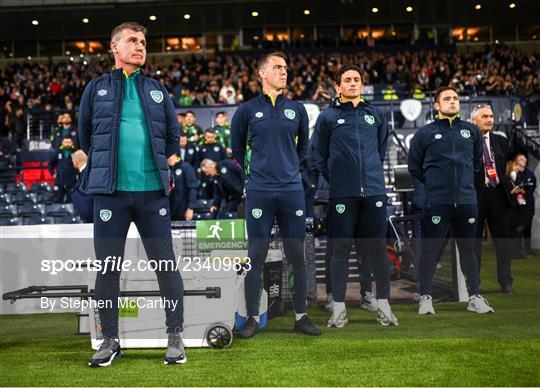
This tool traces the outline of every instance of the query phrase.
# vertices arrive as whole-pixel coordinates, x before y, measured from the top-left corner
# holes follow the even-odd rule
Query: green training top
[[[146,123],[145,115],[142,104],[137,91],[136,78],[139,74],[138,70],[128,77],[124,71],[126,79],[123,97],[119,133],[116,190],[121,191],[147,191],[162,190],[163,187],[159,171],[156,165],[153,154],[150,141],[150,137]]]

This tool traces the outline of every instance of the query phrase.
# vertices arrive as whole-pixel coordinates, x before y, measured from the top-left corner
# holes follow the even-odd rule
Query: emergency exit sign
[[[196,232],[198,251],[229,250],[247,249],[248,244],[247,239],[246,223],[244,219],[227,219],[223,220],[200,220],[196,222]]]

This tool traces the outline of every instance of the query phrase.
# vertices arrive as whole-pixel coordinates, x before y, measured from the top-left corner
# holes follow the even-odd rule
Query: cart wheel
[[[226,349],[230,346],[232,342],[233,336],[232,330],[226,325],[219,323],[217,323],[210,326],[207,330],[205,337],[210,348],[217,349]]]

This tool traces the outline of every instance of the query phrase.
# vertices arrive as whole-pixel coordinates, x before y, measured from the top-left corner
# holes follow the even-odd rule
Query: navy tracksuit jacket
[[[301,168],[305,170],[305,162],[307,157],[309,120],[306,110],[302,104],[279,95],[274,102],[265,93],[240,105],[233,116],[232,123],[232,141],[233,157],[246,169],[247,183],[246,206],[246,218],[249,241],[248,255],[253,265],[245,280],[246,304],[248,315],[257,316],[262,267],[266,259],[272,226],[276,217],[283,241],[286,258],[292,264],[295,284],[294,300],[295,312],[300,313],[306,312],[306,275],[303,244],[305,233],[305,211],[304,194],[301,176]],[[249,146],[250,155],[249,160],[245,157]]]
[[[477,198],[474,180],[475,173],[482,168],[483,140],[480,130],[474,125],[456,117],[452,120],[438,118],[433,122],[419,129],[415,134],[410,144],[408,167],[412,175],[424,185],[425,201],[423,210],[422,231],[423,238],[420,262],[420,293],[429,295],[439,253],[443,247],[449,230],[451,230],[459,249],[461,267],[466,276],[470,294],[477,294],[479,281],[474,239],[476,234]]]

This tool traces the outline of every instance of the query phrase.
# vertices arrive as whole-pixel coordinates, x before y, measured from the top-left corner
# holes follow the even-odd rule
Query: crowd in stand
[[[540,92],[540,59],[537,54],[519,51],[500,44],[470,54],[434,52],[404,52],[400,53],[360,52],[353,54],[342,53],[309,55],[304,53],[293,53],[290,60],[288,97],[299,100],[328,101],[335,96],[331,76],[336,69],[347,62],[361,66],[364,84],[400,86],[409,92],[434,90],[442,85],[450,85],[459,90],[477,95],[492,94],[500,95],[519,94],[525,96]],[[38,115],[55,152],[51,165],[58,168],[52,171],[61,189],[57,202],[69,201],[70,188],[75,184],[76,172],[70,164],[59,160],[76,151],[78,147],[76,131],[77,105],[86,84],[103,73],[110,71],[112,64],[108,58],[92,58],[86,65],[72,61],[46,64],[28,63],[13,63],[0,70],[0,167],[9,165],[11,155],[24,148],[29,115]],[[256,69],[256,57],[238,53],[206,58],[194,56],[173,59],[167,66],[154,59],[145,66],[145,71],[161,81],[167,88],[176,106],[184,112],[191,106],[229,104],[237,104],[252,98],[260,92]],[[204,130],[197,125],[195,114],[191,111],[179,115],[183,133],[181,161],[191,167],[182,167],[176,176],[194,176],[197,181],[187,184],[197,192],[182,196],[190,199],[190,203],[182,204],[177,212],[177,219],[192,218],[187,209],[192,208],[194,199],[207,199],[213,217],[218,214],[223,199],[234,204],[221,210],[220,215],[234,213],[242,195],[237,183],[240,179],[241,169],[230,163],[230,129],[226,112],[219,112],[215,118],[215,127]],[[223,169],[233,178],[228,182],[218,182],[224,174],[218,174]],[[175,172],[181,166],[170,166]],[[67,183],[62,180],[62,175],[67,175]]]
[[[493,45],[469,54],[428,51],[406,51],[398,53],[358,52],[353,54],[337,53],[318,53],[314,55],[303,53],[293,53],[290,57],[290,80],[288,94],[290,98],[301,100],[326,101],[335,96],[330,75],[340,66],[347,63],[357,64],[362,70],[365,85],[390,85],[407,93],[434,90],[443,85],[450,85],[460,91],[477,95],[506,95],[517,94],[525,96],[540,92],[540,57],[535,53],[522,51],[502,45]],[[5,135],[10,132],[15,138],[25,131],[27,114],[38,114],[47,118],[49,124],[55,123],[55,109],[70,113],[73,118],[84,87],[88,81],[111,69],[111,59],[102,56],[86,60],[87,64],[68,61],[44,64],[32,63],[12,63],[0,70],[0,134]],[[240,103],[254,97],[260,90],[256,69],[256,56],[236,53],[205,57],[196,55],[174,59],[165,66],[154,57],[146,66],[145,71],[161,81],[168,89],[177,107]]]

